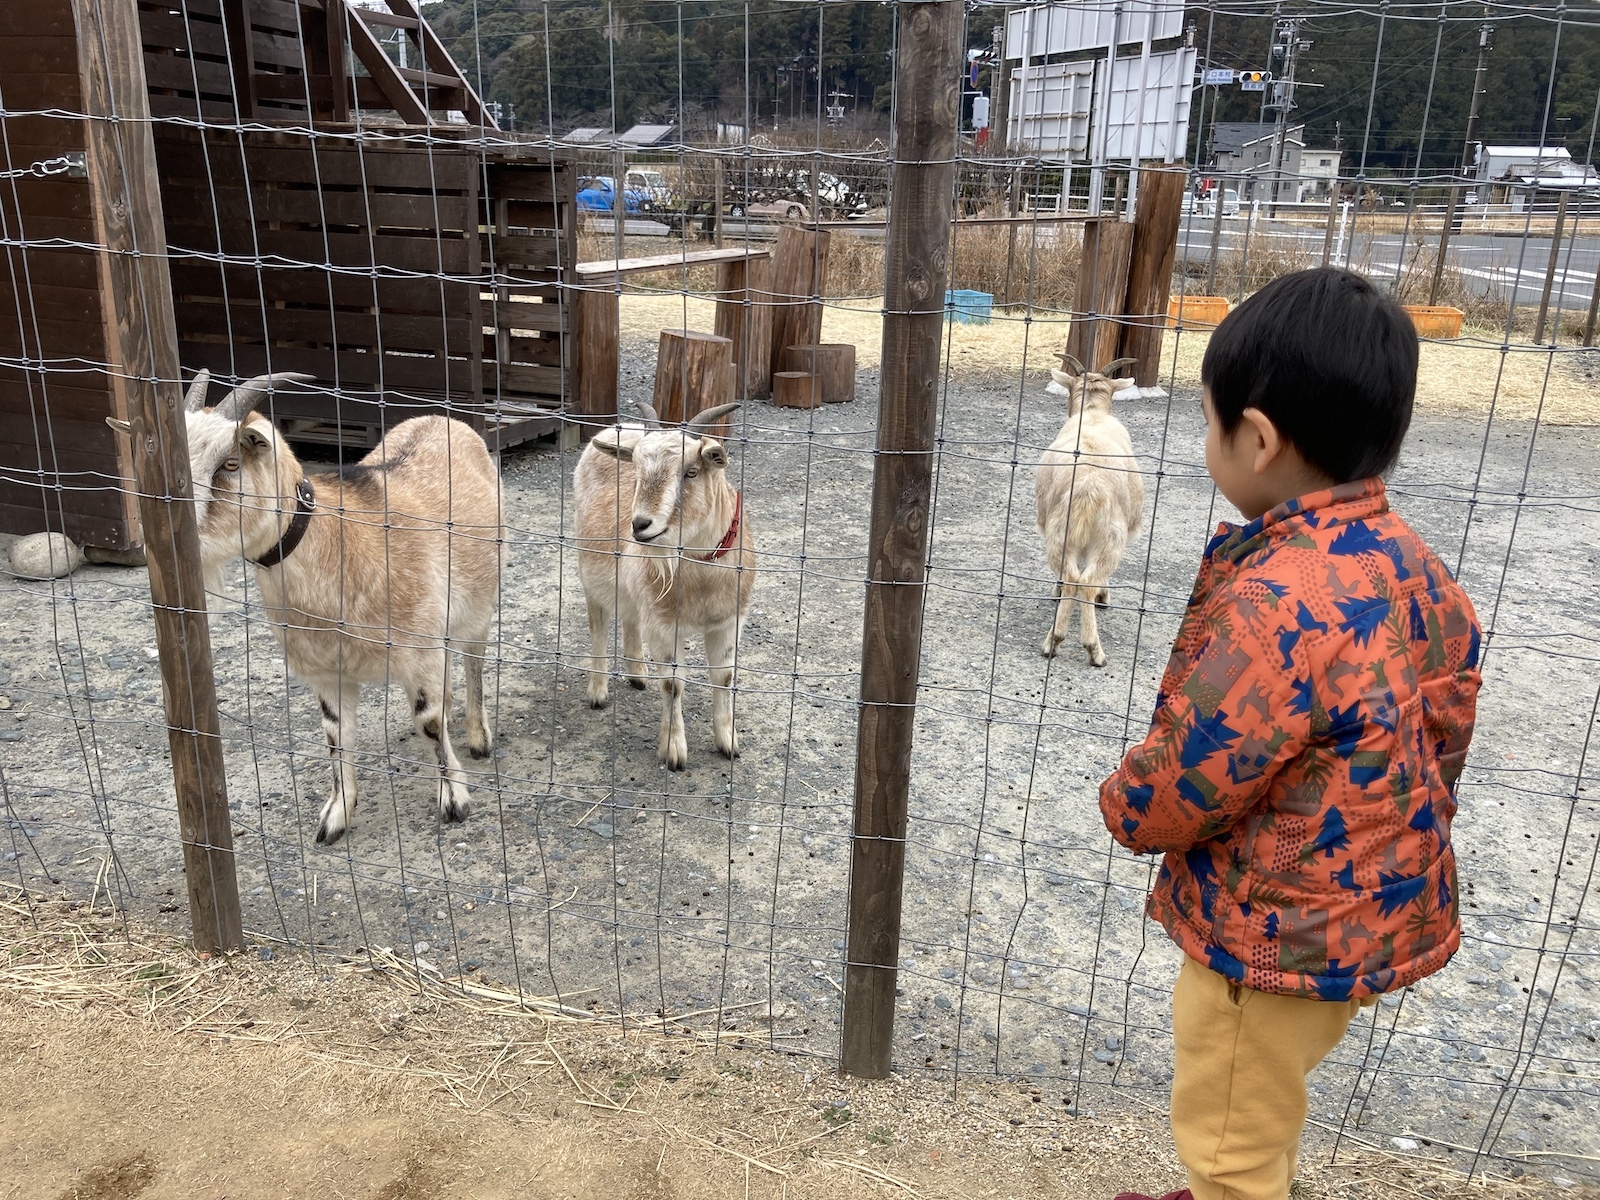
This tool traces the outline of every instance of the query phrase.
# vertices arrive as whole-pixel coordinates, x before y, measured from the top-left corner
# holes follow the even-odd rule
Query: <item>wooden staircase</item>
[[[460,112],[467,126],[496,131],[500,127],[412,0],[385,0],[386,9],[364,7],[351,0],[140,0],[140,15],[153,115],[248,122],[342,125],[375,113],[392,112],[400,124],[410,126],[461,125],[449,115]],[[392,57],[384,42],[398,34],[404,67]]]

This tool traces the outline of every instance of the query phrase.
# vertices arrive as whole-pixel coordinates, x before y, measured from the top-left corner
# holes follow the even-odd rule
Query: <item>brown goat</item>
[[[726,480],[727,453],[721,442],[702,432],[739,406],[731,403],[702,412],[682,428],[662,429],[652,407],[641,405],[647,426],[611,428],[596,435],[580,458],[574,476],[580,576],[585,594],[591,645],[587,696],[592,707],[603,707],[609,700],[606,644],[615,614],[620,621],[625,672],[632,686],[645,688],[644,643],[654,661],[664,667],[658,758],[674,771],[687,765],[687,748],[682,712],[682,666],[691,634],[703,635],[713,689],[713,730],[717,749],[730,759],[738,754],[732,694],[736,645],[750,604],[757,562],[753,534],[741,496]]]
[[[481,436],[464,423],[434,414],[400,422],[360,463],[312,480],[269,420],[253,410],[278,383],[309,381],[308,375],[259,376],[235,389],[213,409],[203,407],[210,374],[202,370],[186,394],[186,421],[202,563],[213,586],[227,562],[242,556],[252,564],[266,614],[285,653],[288,669],[316,691],[334,771],[333,793],[323,808],[315,840],[332,844],[349,829],[357,799],[355,752],[360,684],[397,681],[405,688],[417,730],[432,743],[440,774],[437,803],[445,821],[465,821],[470,808],[468,789],[448,733],[451,648],[466,657],[468,750],[477,758],[491,754],[492,736],[483,716],[483,660],[496,606],[504,541],[499,476]]]
[[[1068,398],[1068,417],[1050,447],[1043,453],[1036,474],[1036,518],[1048,560],[1058,580],[1056,615],[1040,651],[1051,658],[1066,635],[1075,602],[1080,608],[1081,641],[1093,666],[1102,667],[1107,661],[1099,635],[1096,609],[1108,602],[1108,584],[1142,518],[1144,487],[1127,430],[1111,413],[1112,395],[1133,380],[1112,380],[1111,373],[1132,359],[1118,359],[1097,372],[1088,372],[1071,356],[1062,354],[1064,370],[1054,370],[1046,392]]]

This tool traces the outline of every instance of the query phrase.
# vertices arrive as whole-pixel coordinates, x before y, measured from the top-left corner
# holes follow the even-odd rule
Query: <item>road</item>
[[[1514,291],[1518,304],[1537,304],[1549,265],[1551,237],[1472,233],[1468,230],[1451,238],[1448,260],[1476,293],[1510,299]],[[1235,256],[1244,246],[1247,222],[1252,253],[1265,244],[1282,249],[1296,245],[1314,262],[1320,261],[1326,228],[1278,220],[1249,220],[1243,215],[1225,218],[1219,245],[1223,256]],[[1403,250],[1408,270],[1417,258],[1419,234],[1414,231],[1408,239],[1403,232],[1365,233],[1357,221],[1353,239],[1346,224],[1343,237],[1335,233],[1336,260],[1382,278],[1393,278]],[[1600,268],[1600,235],[1580,232],[1578,238],[1564,237],[1552,290],[1552,301],[1568,311],[1588,307]],[[1213,218],[1197,216],[1179,231],[1178,261],[1204,265],[1209,261]],[[1431,249],[1437,246],[1438,233],[1423,233],[1421,270],[1431,270]]]

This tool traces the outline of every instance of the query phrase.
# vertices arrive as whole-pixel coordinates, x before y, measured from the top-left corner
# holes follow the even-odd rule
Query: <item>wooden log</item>
[[[728,338],[696,331],[662,330],[660,339],[652,403],[663,425],[678,425],[708,408],[733,400],[734,373],[731,342]],[[709,429],[712,436],[727,438],[730,426],[726,420]]]
[[[820,377],[824,403],[846,403],[855,399],[855,377],[856,347],[849,343],[825,343],[817,346],[791,346],[786,348],[781,366],[784,371],[799,371],[814,374]]]
[[[754,258],[719,264],[714,331],[731,341],[736,375],[734,397],[743,401],[764,400],[770,395],[771,365],[771,326],[773,310],[769,300],[772,283],[773,264],[770,258]]]
[[[782,407],[806,409],[820,407],[823,403],[822,381],[818,376],[802,371],[779,371],[772,376],[772,398],[775,405]]]
[[[828,248],[832,236],[829,232],[786,225],[780,230],[774,254],[770,351],[769,363],[774,367],[780,362],[783,351],[790,345],[816,345],[820,343],[823,310],[820,298],[824,293]]]
[[[125,398],[132,430],[133,464],[144,534],[193,939],[197,950],[215,954],[244,948],[204,586],[192,493],[164,225],[136,5],[73,0],[87,129],[86,160],[95,195],[109,370]]]
[[[569,412],[579,425],[581,436],[590,438],[598,429],[614,424],[618,418],[619,334],[619,300],[616,291],[581,288],[572,292],[575,330],[574,343],[575,384]]]
[[[1127,295],[1134,226],[1109,217],[1085,220],[1074,312],[1066,345],[1066,351],[1091,371],[1116,358],[1121,335],[1119,319],[1123,314]]]
[[[897,5],[892,190],[894,200],[886,230],[886,287],[881,386],[868,549],[868,576],[864,612],[841,1056],[843,1072],[882,1079],[890,1073],[900,939],[910,771],[920,663],[935,428],[948,272],[947,254],[953,213],[960,64],[964,41],[964,8],[955,0]],[[790,338],[784,345],[818,341]]]
[[[1119,351],[1112,357],[1134,357],[1137,361],[1132,372],[1137,386],[1154,388],[1159,382],[1162,341],[1167,321],[1167,310],[1188,172],[1180,167],[1160,169],[1148,164],[1140,170],[1127,290],[1124,311],[1130,320],[1122,328]]]

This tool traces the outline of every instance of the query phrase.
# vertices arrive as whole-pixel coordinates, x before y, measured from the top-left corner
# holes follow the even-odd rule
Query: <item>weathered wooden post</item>
[[[898,6],[892,206],[888,221],[882,369],[864,616],[841,1069],[850,1074],[880,1079],[890,1072],[901,919],[909,779],[918,681],[935,428],[953,197],[964,8],[955,0]]]
[[[781,364],[784,352],[791,345],[814,346],[820,344],[823,313],[821,299],[825,286],[828,251],[832,236],[830,232],[787,225],[780,230],[773,258],[772,311],[770,331],[769,367],[774,370]]]
[[[72,0],[85,113],[86,165],[92,188],[100,246],[102,304],[107,324],[108,368],[124,396],[132,430],[134,471],[145,542],[194,945],[201,952],[220,953],[244,947],[203,580],[192,495],[172,296],[136,0]]]
[[[1551,240],[1551,248],[1541,294],[1534,341],[1541,344],[1544,340],[1544,335],[1553,285],[1559,264],[1566,215],[1570,193],[1563,190],[1559,197]]]
[[[660,335],[652,404],[664,425],[684,423],[706,409],[734,400],[736,383],[732,343],[728,338],[696,331],[680,330],[663,330]],[[710,429],[714,437],[727,438],[730,425],[725,421]]]
[[[714,331],[732,342],[736,373],[735,396],[742,401],[766,399],[770,393],[773,307],[771,302],[773,262],[769,258],[749,258],[719,264]]]
[[[1120,320],[1125,311],[1135,226],[1112,217],[1094,217],[1083,222],[1083,241],[1072,320],[1065,349],[1089,370],[1094,371],[1117,356],[1122,332]]]
[[[1154,388],[1159,382],[1161,348],[1167,321],[1167,310],[1184,194],[1187,187],[1187,170],[1177,166],[1161,169],[1154,163],[1140,168],[1135,204],[1135,215],[1125,310],[1129,321],[1122,328],[1118,355],[1138,359],[1133,372],[1137,386]]]

